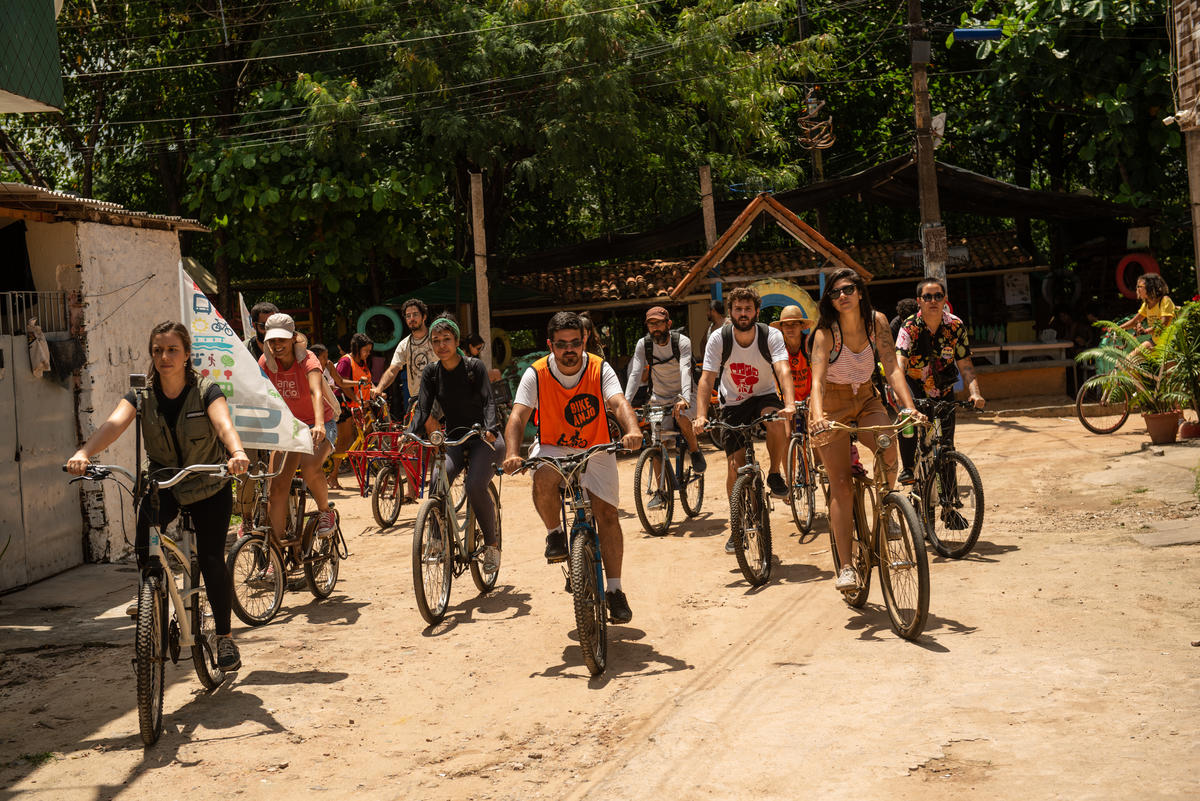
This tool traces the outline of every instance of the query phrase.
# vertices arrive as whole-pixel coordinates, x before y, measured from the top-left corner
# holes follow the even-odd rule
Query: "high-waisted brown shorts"
[[[887,425],[892,422],[872,383],[868,382],[857,386],[857,393],[851,384],[826,383],[825,388],[823,410],[826,420],[847,424],[855,421],[860,426],[870,426]],[[816,447],[823,447],[844,439],[848,444],[850,434],[847,430],[830,430],[814,435],[813,442]],[[810,419],[810,432],[813,423]]]

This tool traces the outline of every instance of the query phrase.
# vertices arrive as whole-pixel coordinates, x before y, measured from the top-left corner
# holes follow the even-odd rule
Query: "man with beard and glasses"
[[[629,367],[625,396],[631,403],[639,388],[647,382],[651,388],[651,403],[660,404],[674,403],[673,416],[688,446],[693,470],[698,473],[706,470],[706,462],[700,450],[692,423],[693,384],[691,371],[692,349],[690,340],[687,336],[671,331],[669,314],[664,307],[656,306],[646,311],[645,320],[649,334],[635,347]]]
[[[728,311],[732,323],[713,333],[706,343],[702,374],[696,396],[697,413],[694,423],[696,431],[702,432],[706,426],[711,392],[715,382],[720,381],[719,392],[727,423],[734,425],[747,424],[768,413],[777,412],[782,419],[766,423],[770,468],[767,478],[768,487],[775,497],[787,497],[787,484],[780,473],[788,441],[788,425],[795,412],[793,384],[786,345],[780,331],[757,321],[761,299],[751,288],[739,287],[728,293]],[[738,469],[744,464],[747,441],[744,435],[729,434],[724,441],[727,465],[727,492],[731,496]],[[732,534],[726,544],[726,553],[734,553],[734,540]],[[778,395],[776,384],[782,389],[783,399]]]

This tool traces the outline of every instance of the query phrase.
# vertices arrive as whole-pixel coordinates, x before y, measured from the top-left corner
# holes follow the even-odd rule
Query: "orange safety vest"
[[[549,369],[548,356],[540,359],[532,365],[537,378],[538,406],[538,436],[540,444],[562,446],[577,449],[585,449],[593,445],[610,442],[607,420],[604,410],[602,387],[602,359],[592,354],[585,353],[586,361],[580,382],[573,388],[565,388]]]
[[[810,364],[803,352],[803,347],[795,353],[789,352],[789,362],[794,388],[794,400],[798,402],[807,398],[811,392],[812,378]]]
[[[351,356],[350,362],[352,373],[351,380],[354,385],[352,392],[352,396],[348,398],[352,406],[359,406],[370,402],[370,397],[371,387],[370,383],[363,387],[359,387],[357,382],[364,377],[370,382],[372,378],[370,371],[364,366],[360,367]]]

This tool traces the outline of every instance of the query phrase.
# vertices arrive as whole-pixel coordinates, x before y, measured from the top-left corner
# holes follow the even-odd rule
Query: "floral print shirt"
[[[901,326],[896,341],[897,352],[909,360],[907,376],[921,384],[927,396],[932,398],[952,395],[954,384],[958,378],[957,361],[971,356],[971,352],[967,330],[962,320],[944,309],[942,322],[935,333],[931,333],[919,312],[906,319]]]

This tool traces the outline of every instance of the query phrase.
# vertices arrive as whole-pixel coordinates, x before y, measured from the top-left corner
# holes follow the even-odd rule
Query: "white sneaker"
[[[490,574],[494,574],[499,570],[501,558],[501,552],[499,548],[495,546],[485,546],[482,556],[482,568],[485,573]]]
[[[664,499],[661,492],[655,491],[646,506],[647,510],[653,510],[661,508],[664,506]]]
[[[859,586],[857,575],[855,570],[852,566],[846,565],[840,572],[835,582],[835,588],[840,591],[844,592],[856,590]]]

